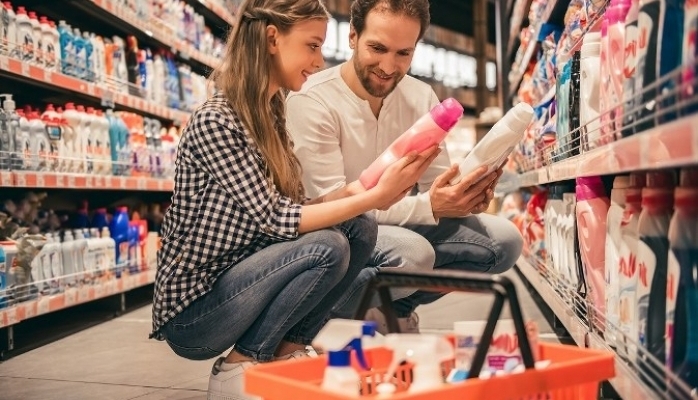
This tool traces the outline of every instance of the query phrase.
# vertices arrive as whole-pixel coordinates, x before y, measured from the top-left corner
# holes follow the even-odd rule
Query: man
[[[354,0],[351,7],[350,46],[353,50],[352,58],[341,65],[311,75],[300,92],[288,94],[287,103],[287,124],[295,144],[295,150],[304,170],[304,184],[309,196],[314,197],[333,192],[333,196],[347,196],[363,189],[357,178],[393,141],[439,101],[429,85],[407,75],[416,45],[429,25],[429,0]],[[453,165],[446,151],[442,151],[418,182],[418,194],[401,199],[387,209],[375,212],[379,222],[378,241],[374,254],[373,266],[399,268],[410,270],[452,269],[493,273],[502,273],[513,266],[521,252],[522,240],[514,225],[504,218],[482,214],[493,196],[493,188],[501,174],[501,169],[474,184],[483,172],[478,170],[455,185],[448,184],[458,173],[457,165]],[[395,300],[393,304],[402,332],[418,332],[418,320],[414,310],[418,305],[430,303],[444,294],[401,289],[391,291]],[[355,288],[336,307],[336,315],[345,317],[353,311],[364,286],[376,270],[368,267],[355,284]],[[378,310],[372,308],[367,319],[378,320],[381,332],[386,330],[384,318]]]

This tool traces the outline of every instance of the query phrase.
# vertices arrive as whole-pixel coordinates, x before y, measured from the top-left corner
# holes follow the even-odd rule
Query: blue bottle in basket
[[[115,243],[116,277],[120,277],[121,271],[129,266],[129,224],[128,207],[118,207],[109,227],[111,237],[114,239]]]

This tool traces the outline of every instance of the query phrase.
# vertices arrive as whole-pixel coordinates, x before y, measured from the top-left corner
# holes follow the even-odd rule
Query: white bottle
[[[32,155],[32,170],[37,171],[48,171],[50,163],[49,164],[51,145],[47,134],[45,125],[37,112],[31,112],[29,116],[29,124]]]
[[[590,148],[589,143],[594,143],[600,136],[600,122],[598,118],[600,114],[600,73],[599,69],[600,57],[601,36],[599,32],[590,32],[584,35],[583,44],[581,48],[580,69],[580,125],[583,131],[581,135],[582,147],[581,151],[588,151]]]
[[[42,34],[42,46],[43,56],[46,68],[52,71],[60,71],[60,53],[59,34],[53,22],[48,20],[46,17],[41,17],[40,21]]]
[[[0,31],[0,54],[7,55],[11,55],[15,52],[17,39],[16,22],[16,15],[9,2],[4,2],[1,11],[0,17],[3,21],[3,25]]]
[[[86,118],[87,124],[86,124],[88,131],[86,141],[86,173],[91,174],[97,174],[97,165],[99,164],[100,150],[99,148],[101,145],[100,141],[101,133],[100,119],[96,115],[93,107],[86,107]]]
[[[499,168],[507,158],[513,149],[520,143],[523,138],[524,134],[532,119],[534,114],[533,108],[526,103],[521,102],[515,106],[505,114],[475,146],[472,150],[459,165],[460,175],[451,180],[451,184],[457,183],[463,178],[483,165],[488,167],[487,173],[481,176],[483,177]]]
[[[44,61],[42,39],[43,38],[41,26],[37,16],[35,12],[29,12],[28,14],[32,28],[33,35],[34,51],[34,57],[33,59],[34,63],[40,66],[44,66]]]
[[[77,105],[77,110],[81,117],[78,132],[79,155],[78,160],[78,166],[77,173],[87,173],[88,171],[87,167],[88,151],[89,140],[91,132],[91,126],[92,118],[85,112],[85,108],[81,105]]]
[[[51,243],[47,244],[49,247],[48,254],[50,269],[51,282],[50,284],[52,294],[63,292],[65,286],[61,246],[59,235],[55,233],[52,237]]]
[[[18,58],[26,62],[33,62],[34,56],[34,34],[31,21],[24,7],[17,7],[16,18],[16,41],[15,41],[18,51]]]
[[[124,40],[120,37],[114,36],[113,41],[114,46],[113,61],[114,78],[119,91],[126,94],[128,93],[128,76],[125,55],[126,49]]]
[[[76,278],[78,283],[89,282],[89,270],[88,247],[87,238],[81,229],[75,229],[73,232],[74,239],[75,261],[75,266]]]
[[[61,160],[64,156],[61,151],[63,146],[62,145],[63,140],[62,135],[61,117],[55,110],[52,104],[49,104],[44,112],[41,116],[41,119],[45,126],[46,133],[49,140],[50,145],[48,159],[48,171],[60,171],[60,164]]]
[[[78,281],[77,274],[77,264],[76,243],[74,240],[72,232],[67,229],[64,233],[64,237],[61,246],[63,270],[63,273],[65,277],[64,284],[68,287],[74,287]]]
[[[106,68],[105,64],[106,62],[105,47],[104,42],[101,36],[97,36],[93,33],[91,33],[90,38],[93,47],[94,63],[93,65],[94,71],[95,82],[99,83],[103,83],[105,80],[106,72]]]
[[[39,252],[32,261],[31,265],[32,267],[32,276],[35,280],[41,294],[46,295],[52,294],[51,287],[52,276],[51,273],[51,263],[50,254],[53,250],[52,249],[53,236],[49,233],[43,234],[46,239],[46,242]],[[34,271],[35,267],[37,269],[36,274]]]
[[[66,103],[63,117],[67,123],[67,128],[64,135],[64,139],[69,159],[67,172],[73,173],[77,173],[79,168],[80,163],[79,160],[82,155],[81,146],[81,135],[80,137],[83,116],[82,113],[78,112],[74,104],[75,103]]]
[[[104,254],[103,263],[103,268],[111,274],[115,272],[115,267],[116,263],[115,256],[115,240],[110,236],[110,232],[108,227],[103,227],[101,233],[101,240],[103,244],[103,250]]]
[[[17,135],[15,138],[15,154],[17,158],[14,167],[17,170],[29,170],[32,164],[32,151],[30,125],[28,120],[22,110],[18,110],[16,111],[19,116],[19,128],[17,131]]]
[[[152,81],[153,93],[153,101],[157,104],[162,106],[166,105],[165,87],[166,77],[166,72],[164,63],[160,54],[156,54],[153,59],[153,77]]]
[[[96,228],[89,229],[88,248],[88,257],[89,263],[87,267],[91,273],[92,279],[100,278],[104,273],[104,255],[103,242],[100,237],[99,230]]]
[[[111,156],[109,132],[109,121],[101,110],[95,110],[95,121],[94,123],[97,128],[96,145],[96,164],[95,173],[101,175],[106,175],[110,174],[111,168]]]
[[[629,186],[629,176],[616,176],[614,179],[610,197],[610,204],[607,216],[607,221],[606,225],[607,231],[605,245],[606,316],[606,327],[604,337],[609,346],[615,347],[620,322],[619,305],[619,269],[621,245],[622,241],[621,232],[621,223],[626,202],[625,200],[626,190]]]

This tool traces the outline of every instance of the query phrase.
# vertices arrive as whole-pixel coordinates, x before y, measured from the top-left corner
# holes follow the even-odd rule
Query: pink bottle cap
[[[599,176],[592,176],[590,177],[580,177],[576,179],[577,184],[576,187],[576,191],[577,201],[589,200],[595,198],[606,197],[605,188],[603,182]]]
[[[430,112],[432,118],[439,127],[445,131],[449,131],[459,120],[463,114],[464,110],[460,103],[455,98],[448,98],[441,103],[435,106]]]

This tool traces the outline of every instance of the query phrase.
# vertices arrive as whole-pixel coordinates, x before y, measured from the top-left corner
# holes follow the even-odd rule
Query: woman
[[[385,208],[402,198],[437,154],[436,146],[421,154],[407,156],[390,167],[375,188],[344,199],[330,193],[322,198],[306,201],[301,181],[301,172],[285,127],[284,90],[299,90],[309,75],[323,66],[322,48],[329,14],[319,0],[247,0],[239,11],[240,19],[228,41],[225,58],[214,76],[218,92],[194,112],[184,131],[178,151],[173,201],[164,218],[162,248],[158,254],[158,271],[155,285],[152,337],[166,341],[178,356],[198,360],[216,357],[234,345],[234,349],[215,362],[209,382],[209,399],[247,399],[242,389],[243,371],[253,363],[301,355],[325,322],[332,307],[363,268],[375,245],[377,226],[371,215],[363,214],[375,208]]]

